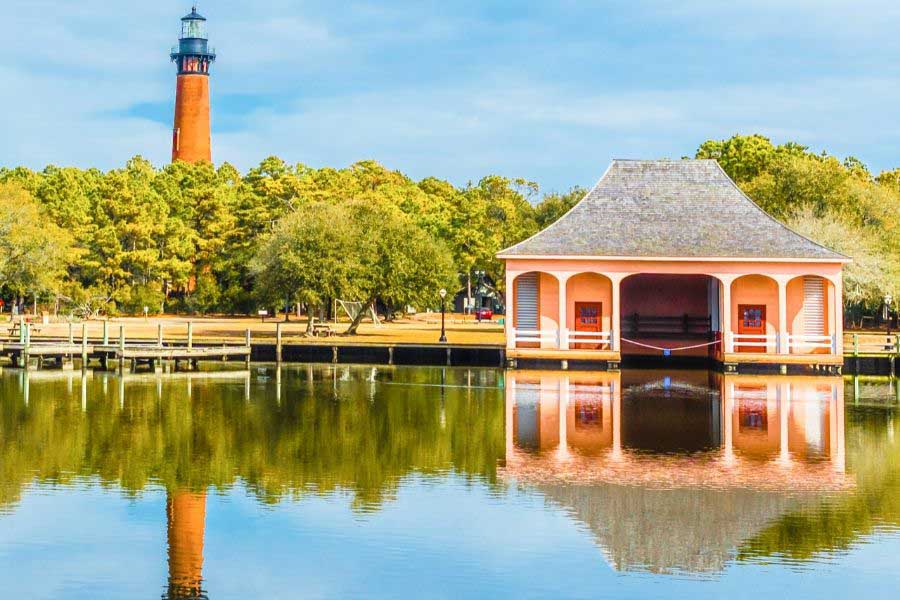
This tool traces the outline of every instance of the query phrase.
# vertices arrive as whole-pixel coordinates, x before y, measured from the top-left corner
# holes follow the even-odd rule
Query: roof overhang
[[[614,256],[562,255],[520,255],[498,254],[497,258],[503,260],[582,260],[605,261],[633,261],[656,262],[741,262],[764,263],[806,263],[829,264],[847,264],[853,262],[851,258],[838,257],[834,258],[811,258],[745,257],[648,257]]]

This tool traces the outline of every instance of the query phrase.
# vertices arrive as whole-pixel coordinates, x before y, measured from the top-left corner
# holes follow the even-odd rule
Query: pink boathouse
[[[506,327],[507,361],[513,366],[549,365],[615,369],[628,357],[705,357],[720,363],[729,371],[766,365],[782,370],[807,369],[838,372],[842,364],[842,266],[851,260],[802,236],[771,217],[748,198],[713,160],[643,161],[615,160],[598,183],[575,207],[548,228],[498,254],[506,266],[507,314]]]

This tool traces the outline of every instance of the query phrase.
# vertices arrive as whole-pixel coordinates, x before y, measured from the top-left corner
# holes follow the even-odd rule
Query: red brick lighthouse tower
[[[182,18],[182,30],[178,46],[174,47],[170,56],[172,61],[176,63],[178,69],[172,153],[172,161],[182,160],[188,162],[211,161],[209,69],[211,64],[216,58],[215,52],[208,44],[206,29],[206,19],[198,13],[195,5],[191,13]]]

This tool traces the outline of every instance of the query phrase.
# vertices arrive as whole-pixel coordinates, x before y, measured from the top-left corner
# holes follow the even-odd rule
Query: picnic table
[[[330,337],[336,334],[329,324],[313,324],[313,335],[319,337]]]
[[[14,337],[20,334],[23,323],[31,325],[31,333],[39,333],[41,329],[40,325],[37,325],[32,317],[20,317],[19,319],[12,322],[8,329],[8,337]]]

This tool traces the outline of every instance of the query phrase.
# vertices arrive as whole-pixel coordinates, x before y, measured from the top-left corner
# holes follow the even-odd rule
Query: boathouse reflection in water
[[[639,371],[620,373],[515,372],[508,375],[506,391],[506,464],[501,476],[539,491],[550,501],[564,507],[592,530],[608,562],[618,570],[710,572],[720,570],[744,542],[786,513],[818,500],[822,493],[846,491],[854,484],[845,474],[843,384],[841,378],[737,376],[711,373]]]

